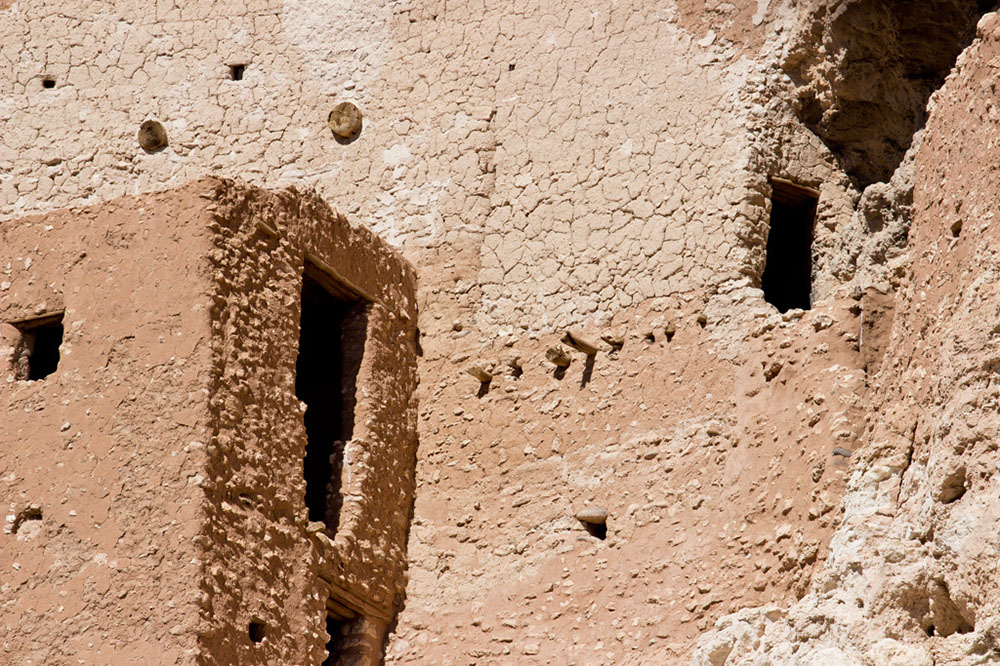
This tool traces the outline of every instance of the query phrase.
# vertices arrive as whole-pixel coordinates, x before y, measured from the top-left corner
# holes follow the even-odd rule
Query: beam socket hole
[[[248,634],[251,641],[256,644],[260,643],[266,639],[266,626],[263,622],[256,620],[249,622]]]

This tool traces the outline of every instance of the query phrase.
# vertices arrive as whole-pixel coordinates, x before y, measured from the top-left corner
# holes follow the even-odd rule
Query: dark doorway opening
[[[341,664],[354,664],[362,662],[364,647],[363,631],[364,617],[360,615],[331,596],[327,601],[326,629],[329,637],[326,647],[327,657],[323,662],[323,666],[337,666]]]
[[[341,484],[345,445],[353,434],[357,376],[360,369],[366,336],[367,322],[366,303],[312,264],[306,263],[302,282],[299,351],[296,370],[296,396],[307,405],[304,418],[307,440],[304,462],[304,475],[306,483],[306,504],[310,521],[324,522],[330,535],[334,535],[338,527],[342,503]]]
[[[231,80],[238,81],[243,80],[246,67],[246,65],[242,64],[236,64],[234,65],[230,65],[230,72]]]
[[[783,313],[792,308],[808,310],[811,306],[812,243],[818,196],[818,191],[776,179],[771,181],[772,189],[772,206],[766,252],[766,261],[761,283],[765,299]]]
[[[21,342],[15,355],[15,375],[17,379],[32,381],[46,378],[57,370],[60,359],[60,347],[64,338],[63,313],[59,313],[19,322],[13,324],[21,333]]]

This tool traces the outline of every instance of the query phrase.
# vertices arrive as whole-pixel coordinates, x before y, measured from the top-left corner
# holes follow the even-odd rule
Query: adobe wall
[[[14,75],[0,81],[0,118],[12,129],[0,138],[0,218],[181,183],[213,173],[258,184],[306,186],[399,249],[420,275],[417,495],[409,544],[409,585],[386,659],[400,661],[683,663],[699,635],[729,611],[760,604],[787,606],[809,591],[840,518],[844,478],[858,463],[874,369],[886,347],[886,294],[900,288],[912,258],[906,251],[924,91],[948,71],[982,2],[947,0],[931,15],[904,2],[814,0],[650,3],[412,2],[330,3],[263,0],[136,9],[130,3],[0,3],[0,51]],[[774,176],[820,190],[813,250],[813,311],[781,316],[760,292]],[[855,157],[884,148],[882,135],[851,144],[832,120],[852,118],[852,103],[888,99],[890,153],[903,161],[864,191]],[[592,340],[621,340],[620,352],[603,343],[590,369],[580,354],[560,380],[544,356],[569,327]],[[251,323],[275,298],[224,304],[256,345],[241,352],[279,368],[288,361]],[[360,138],[338,143],[324,124],[332,106],[343,99],[355,101],[366,116]],[[253,597],[274,624],[290,631],[318,602],[306,594],[293,612],[270,605],[263,587]],[[276,270],[263,255],[250,254],[245,275],[222,265],[239,290],[271,294],[251,276]],[[595,543],[572,514],[593,504],[610,511],[608,540]],[[152,154],[138,148],[134,133],[147,117],[164,122],[171,145]],[[248,617],[216,625],[207,639],[228,655]],[[238,553],[218,562],[221,580],[252,570],[259,553]],[[218,478],[255,469],[221,445]],[[235,507],[217,517],[220,536],[258,509]],[[493,370],[488,391],[464,372],[472,364]],[[264,241],[242,230],[236,252],[248,252]],[[243,81],[229,81],[228,64],[248,64]],[[272,435],[261,414],[254,414],[261,441]],[[870,18],[885,29],[874,39],[862,28]],[[280,516],[286,501],[278,496],[265,505]],[[271,557],[265,580],[286,566]],[[237,383],[219,366],[220,389]],[[219,592],[218,605],[235,609],[236,601]],[[224,424],[233,405],[215,411]],[[524,374],[507,375],[511,360]]]
[[[723,614],[746,605],[788,603],[805,593],[835,525],[848,460],[831,452],[838,446],[852,451],[863,421],[864,376],[860,369],[858,303],[835,301],[795,319],[759,312],[737,361],[725,357],[713,312],[702,329],[697,311],[678,309],[669,315],[677,330],[668,343],[664,331],[668,318],[623,321],[624,347],[617,353],[599,352],[590,371],[578,352],[563,379],[557,379],[543,354],[559,337],[528,338],[510,348],[497,345],[474,355],[451,353],[452,340],[424,342],[424,362],[446,368],[451,376],[421,391],[422,440],[417,472],[419,484],[410,544],[411,571],[406,606],[390,648],[390,656],[401,662],[679,663],[697,636]],[[574,515],[587,506],[609,511],[607,540],[591,538]],[[479,398],[480,383],[462,372],[472,363],[497,366],[488,393]],[[524,374],[511,377],[505,359],[519,355]],[[440,414],[427,404],[456,404],[452,413]],[[600,330],[583,330],[592,340]]]
[[[204,664],[321,663],[325,657],[327,599],[332,584],[339,602],[366,616],[370,631],[366,648],[377,661],[386,629],[400,606],[404,590],[405,548],[414,488],[413,467],[416,449],[416,305],[414,270],[369,231],[354,227],[315,195],[292,190],[270,193],[211,178],[200,185],[212,212],[212,358],[209,386],[212,432],[208,447],[206,555],[200,642]],[[307,253],[311,261],[335,269],[337,277],[373,299],[369,306],[363,360],[358,376],[353,439],[347,443],[342,492],[345,501],[334,541],[320,525],[308,521],[303,473],[306,437],[303,421],[304,406],[295,395],[296,361],[299,351],[299,313],[303,271]],[[266,639],[256,644],[247,638],[251,620],[266,627]],[[339,377],[329,377],[329,391],[342,391]]]
[[[195,190],[178,195],[153,195],[117,201],[94,208],[59,212],[0,223],[0,322],[64,309],[65,332],[57,372],[40,381],[14,380],[13,355],[20,337],[12,326],[1,324],[0,359],[0,491],[4,520],[0,541],[0,628],[0,661],[10,664],[129,663],[195,664],[197,647],[198,591],[192,583],[202,575],[196,542],[206,517],[203,499],[210,423],[205,370],[211,359],[207,252],[211,247],[207,213]]]
[[[352,226],[314,195],[287,190],[272,194],[220,179],[204,179],[181,189],[7,222],[0,229],[6,254],[0,290],[0,322],[64,310],[65,333],[57,373],[33,382],[14,377],[22,338],[15,326],[3,323],[0,460],[4,473],[6,517],[0,559],[14,574],[3,579],[4,663],[258,663],[319,663],[326,658],[328,597],[364,617],[348,643],[368,664],[380,661],[385,634],[402,602],[416,442],[416,307],[414,270],[372,233]],[[362,365],[358,374],[353,438],[346,444],[342,509],[335,539],[306,514],[303,468],[307,437],[295,384],[303,266],[307,258],[369,299]],[[260,640],[251,639],[250,623],[260,626]],[[330,377],[330,390],[342,391],[339,377]]]

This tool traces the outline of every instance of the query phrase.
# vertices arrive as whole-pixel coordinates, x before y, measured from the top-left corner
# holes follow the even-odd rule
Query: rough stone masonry
[[[687,0],[598,2],[268,0],[171,3],[0,0],[0,493],[6,520],[0,539],[0,661],[15,663],[181,663],[976,664],[1000,660],[996,563],[995,285],[990,224],[996,212],[997,20],[992,0]]]

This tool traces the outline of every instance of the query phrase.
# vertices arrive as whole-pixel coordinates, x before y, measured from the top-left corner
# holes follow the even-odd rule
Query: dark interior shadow
[[[596,524],[592,524],[584,521],[580,521],[588,533],[600,540],[605,540],[607,535],[607,525],[604,523]]]

